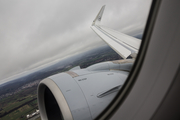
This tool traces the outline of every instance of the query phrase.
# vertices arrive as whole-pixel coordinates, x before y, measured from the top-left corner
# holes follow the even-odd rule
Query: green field
[[[26,120],[26,115],[35,112],[36,109],[38,109],[37,102],[37,90],[36,92],[37,86],[23,90],[15,95],[10,96],[1,100],[0,103],[0,109],[1,107],[0,116],[1,116],[0,119],[3,120]]]

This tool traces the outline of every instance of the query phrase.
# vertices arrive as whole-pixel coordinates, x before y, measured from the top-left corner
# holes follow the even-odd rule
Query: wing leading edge
[[[139,47],[141,42],[142,41],[138,39],[125,34],[119,32],[103,26],[99,25],[100,22],[102,18],[103,12],[105,8],[105,4],[101,9],[93,22],[91,27],[94,32],[102,39],[113,49],[123,58],[126,59],[129,55],[133,55],[138,53]]]

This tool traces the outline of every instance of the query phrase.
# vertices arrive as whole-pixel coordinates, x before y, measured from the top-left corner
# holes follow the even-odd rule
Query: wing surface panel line
[[[138,52],[130,48],[130,47],[133,47],[125,43],[125,42],[122,41],[118,41],[113,38],[112,37],[115,37],[108,33],[99,27],[99,26],[95,26],[98,29],[99,28],[99,30],[107,36],[119,44],[121,44],[124,47],[132,52],[131,53],[137,53]],[[123,42],[125,45],[122,44]],[[125,45],[127,45],[126,47]],[[135,47],[134,49],[136,49]],[[111,37],[111,36],[113,36]],[[100,29],[101,29],[101,30]],[[122,42],[122,43],[121,42]]]
[[[103,33],[99,33],[100,31],[96,28],[93,26],[91,27],[95,33],[97,33],[98,36],[102,39],[113,49],[123,58],[126,59],[131,53],[131,51],[130,51],[119,44],[116,44],[118,43],[114,41],[105,35],[106,34],[101,35],[99,35]],[[105,39],[106,36],[106,41]]]
[[[113,38],[118,40],[115,40],[119,42],[120,41],[130,47],[134,48],[135,50],[139,50],[137,48],[131,45],[126,42],[125,42],[122,40],[113,35],[109,33],[105,30],[103,30],[105,29],[100,26],[95,25],[107,34],[113,37],[115,37]],[[122,37],[124,35],[126,38],[125,34],[121,33]],[[129,37],[130,37],[130,36],[129,35]]]

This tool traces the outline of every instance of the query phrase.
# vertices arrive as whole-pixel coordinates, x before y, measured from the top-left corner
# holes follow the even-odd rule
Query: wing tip
[[[100,10],[96,17],[93,21],[92,26],[93,26],[100,23],[100,22],[102,18],[103,13],[106,5],[103,5]]]

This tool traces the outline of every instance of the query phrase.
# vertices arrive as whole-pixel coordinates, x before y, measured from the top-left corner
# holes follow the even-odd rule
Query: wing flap
[[[138,50],[140,46],[141,40],[138,39],[122,33],[109,28],[102,26],[98,26],[103,30],[107,32],[105,33],[108,33],[118,41],[123,43],[133,50],[135,51],[139,51]]]
[[[131,51],[127,49],[123,46],[121,44],[117,44],[117,42],[113,40],[111,39],[113,38],[111,38],[98,29],[96,26],[92,26],[90,27],[94,30],[92,31],[96,31],[94,32],[98,34],[97,35],[101,38],[113,49],[122,57],[125,59],[126,58],[131,54]]]

